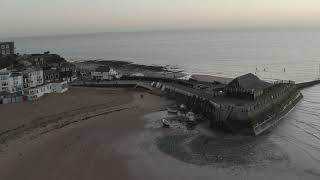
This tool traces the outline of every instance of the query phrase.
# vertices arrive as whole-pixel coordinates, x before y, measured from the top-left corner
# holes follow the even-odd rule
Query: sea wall
[[[279,111],[289,102],[300,93],[296,85],[288,83],[277,84],[263,96],[257,100],[241,106],[219,104],[215,102],[212,94],[208,94],[190,87],[175,83],[169,82],[163,82],[151,83],[135,80],[123,80],[121,81],[110,81],[98,82],[78,81],[72,84],[75,86],[104,87],[114,87],[133,88],[142,83],[144,83],[151,88],[155,88],[161,90],[166,96],[175,100],[181,104],[185,104],[187,108],[196,113],[201,114],[205,117],[210,120],[211,126],[220,125],[232,131],[237,132],[254,134],[253,127],[258,124],[264,123],[269,117],[274,115]]]
[[[137,82],[135,81],[103,81],[99,82],[93,81],[76,81],[71,84],[72,86],[81,87],[101,87],[118,88],[132,88],[136,86],[137,84]]]
[[[279,113],[287,113],[281,111],[283,110],[288,111],[300,100],[302,95],[296,86],[291,86],[284,91],[280,91],[280,94],[274,95],[272,99],[259,106],[260,107],[250,111],[240,112],[232,112],[232,113],[225,123],[229,126],[231,130],[238,132],[249,134],[259,134],[263,131],[254,129],[261,129],[265,130],[268,128],[261,128],[269,121],[273,121],[269,123],[271,127],[272,122],[276,122],[281,116],[279,118]],[[293,106],[290,109],[289,106]]]
[[[210,120],[210,126],[221,125],[227,129],[232,131],[237,132],[248,134],[255,134],[254,129],[255,126],[264,123],[268,118],[273,116],[279,112],[285,107],[292,101],[294,101],[294,107],[296,97],[301,94],[298,89],[298,87],[293,84],[288,84],[284,83],[282,84],[278,84],[261,98],[256,101],[247,105],[242,106],[238,106],[226,105],[218,104],[210,100],[210,98],[206,98],[204,94],[194,92],[183,89],[178,88],[175,86],[166,84],[162,86],[162,90],[166,92],[167,96],[175,99],[178,103],[182,103],[186,105],[189,109],[196,113],[200,113]]]
[[[313,80],[315,81],[306,82],[297,84],[297,87],[300,89],[306,88],[312,86],[319,84],[320,84],[320,80]]]

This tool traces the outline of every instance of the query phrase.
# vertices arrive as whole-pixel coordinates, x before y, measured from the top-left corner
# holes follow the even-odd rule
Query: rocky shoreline
[[[182,70],[178,68],[168,65],[164,66],[156,65],[148,65],[138,64],[126,61],[108,60],[87,60],[89,61],[85,61],[73,62],[73,63],[78,69],[82,69],[86,71],[92,71],[98,67],[101,66],[107,66],[115,70],[120,74],[124,76],[131,76],[135,75],[151,77],[164,78],[181,78],[186,76],[187,74]]]
[[[89,64],[95,64],[109,66],[116,69],[129,69],[127,70],[133,69],[150,70],[150,71],[161,72],[169,71],[166,67],[166,66],[148,65],[137,64],[132,62],[125,61],[111,60],[89,60],[87,61],[83,61],[80,63]]]

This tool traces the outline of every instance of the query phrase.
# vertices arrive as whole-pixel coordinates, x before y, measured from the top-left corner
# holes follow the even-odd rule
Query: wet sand
[[[159,97],[140,92],[135,92],[122,89],[101,89],[73,88],[67,94],[61,95],[51,95],[44,98],[37,102],[11,105],[2,109],[1,115],[5,113],[5,118],[1,118],[2,128],[7,129],[12,128],[20,124],[34,123],[38,120],[42,120],[52,116],[60,116],[62,122],[64,114],[69,111],[76,111],[71,116],[78,117],[82,113],[89,111],[96,111],[99,109],[111,109],[118,106],[126,107],[127,109],[95,117],[82,122],[77,122],[61,128],[43,131],[49,127],[39,127],[29,132],[20,134],[16,138],[11,137],[2,145],[0,155],[0,175],[1,179],[66,179],[130,179],[127,168],[128,157],[118,154],[113,146],[121,137],[125,137],[133,132],[143,129],[144,122],[139,118],[147,113],[160,110],[170,102]],[[37,110],[40,113],[32,113],[34,115],[24,116]],[[144,94],[144,99],[139,98],[142,93]]]
[[[37,102],[13,105],[0,107],[1,121],[1,131],[25,124],[21,129],[9,132],[9,136],[1,136],[2,140],[0,152],[0,179],[13,180],[27,179],[34,180],[47,179],[52,180],[61,179],[69,180],[78,179],[82,180],[89,179],[153,179],[157,180],[170,179],[288,179],[319,179],[320,175],[318,155],[319,149],[313,148],[306,149],[305,144],[309,145],[307,140],[300,142],[292,136],[293,130],[288,125],[293,117],[299,118],[296,114],[300,107],[291,114],[272,132],[256,139],[221,133],[217,133],[200,126],[192,133],[184,130],[164,129],[159,126],[151,125],[162,118],[157,112],[163,110],[171,102],[163,98],[142,92],[129,91],[125,89],[108,89],[74,88],[64,95],[50,95]],[[160,148],[164,138],[166,143],[171,144],[164,149]],[[303,134],[299,134],[303,138],[309,138]],[[140,99],[140,94],[144,94],[144,98]],[[38,121],[44,122],[38,125]],[[309,150],[315,150],[312,154]],[[204,159],[198,157],[205,157],[210,157]]]

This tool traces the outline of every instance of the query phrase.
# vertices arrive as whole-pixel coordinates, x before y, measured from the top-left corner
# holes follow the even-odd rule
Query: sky
[[[119,31],[156,30],[208,28],[266,27],[289,26],[299,27],[312,26],[316,26],[320,25],[320,0],[0,0],[0,37],[25,36],[64,34]]]

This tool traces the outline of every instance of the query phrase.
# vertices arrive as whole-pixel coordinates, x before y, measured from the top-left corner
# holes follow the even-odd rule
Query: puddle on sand
[[[162,119],[171,118],[169,117],[173,117],[176,115],[170,114],[166,111],[158,111],[160,112],[156,112],[145,115],[144,117],[146,120],[145,128],[150,129],[157,129],[163,127],[162,120]]]
[[[166,154],[184,162],[197,165],[235,166],[251,165],[255,166],[268,164],[272,162],[277,162],[281,164],[286,164],[288,160],[285,154],[274,144],[264,138],[259,138],[243,136],[231,135],[215,133],[204,133],[203,126],[207,125],[206,123],[201,125],[195,130],[189,131],[178,128],[173,128],[173,131],[169,131],[156,135],[156,145],[160,151]],[[176,116],[165,111],[161,111],[145,115],[144,117],[146,121],[145,126],[146,129],[161,129],[163,125],[161,120],[164,119]],[[209,129],[205,128],[206,131],[210,131]]]

